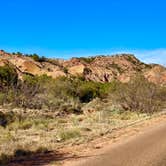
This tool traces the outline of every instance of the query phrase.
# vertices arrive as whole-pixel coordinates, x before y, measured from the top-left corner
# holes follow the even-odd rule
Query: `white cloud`
[[[164,65],[166,66],[166,49],[162,49],[146,50],[136,50],[124,49],[124,50],[104,51],[102,51],[104,52],[99,54],[102,55],[110,55],[124,53],[134,54],[138,59],[148,64],[152,63]],[[94,53],[93,55],[95,55]]]
[[[152,63],[164,65],[166,66],[166,49],[162,49],[146,50],[136,50],[124,49],[120,50],[116,49],[117,50],[112,50],[96,51],[77,51],[79,52],[72,54],[76,56],[75,57],[83,56],[85,57],[89,56],[104,55],[111,55],[124,53],[133,54],[139,59],[144,62],[148,64]]]
[[[136,56],[137,57],[141,60],[146,63],[154,63],[164,65],[166,65],[166,49],[157,49],[155,50],[149,50],[137,51],[133,51],[133,52]]]

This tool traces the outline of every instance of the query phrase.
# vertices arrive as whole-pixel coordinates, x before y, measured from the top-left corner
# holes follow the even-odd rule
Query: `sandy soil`
[[[161,116],[153,118],[149,120],[146,120],[124,128],[114,130],[110,133],[97,139],[91,141],[80,145],[73,145],[75,146],[70,145],[67,147],[59,149],[55,149],[58,151],[53,152],[49,152],[43,155],[37,154],[27,159],[15,160],[8,166],[54,166],[58,165],[65,166],[101,166],[101,165],[105,166],[109,165],[114,166],[142,166],[146,165],[151,166],[166,166],[166,140],[165,142],[166,134],[166,115],[161,115]]]
[[[128,127],[124,129],[121,129],[112,133],[112,138],[108,139],[103,139],[103,141],[99,139],[98,144],[96,139],[93,144],[91,141],[91,145],[84,149],[85,153],[82,153],[82,158],[77,159],[66,162],[63,166],[102,166],[100,165],[107,166],[166,166],[166,139],[165,141],[166,135],[166,116],[162,116],[162,117],[149,120],[133,126]]]

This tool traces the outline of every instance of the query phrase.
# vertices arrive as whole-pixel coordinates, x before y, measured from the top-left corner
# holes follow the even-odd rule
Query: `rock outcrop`
[[[62,76],[77,76],[84,77],[86,80],[100,82],[110,82],[114,80],[118,80],[122,82],[127,82],[135,75],[140,73],[144,75],[148,80],[157,84],[166,84],[166,68],[160,65],[155,65],[147,64],[143,63],[137,59],[134,55],[126,54],[117,55],[111,56],[100,56],[84,58],[73,58],[69,60],[47,59],[43,62],[39,62],[34,60],[30,57],[16,54],[11,54],[4,52],[2,49],[0,52],[0,66],[5,66],[3,65],[9,64],[13,66],[16,70],[20,78],[25,74],[37,75],[41,75],[45,74],[54,78]]]

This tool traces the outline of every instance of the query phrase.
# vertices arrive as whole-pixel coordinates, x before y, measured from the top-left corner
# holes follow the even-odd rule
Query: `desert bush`
[[[13,94],[12,99],[13,97],[13,101],[12,102],[14,106],[25,108],[36,109],[41,109],[44,103],[47,102],[48,102],[47,95],[49,96],[49,93],[51,93],[51,89],[49,89],[52,80],[54,80],[50,77],[45,75],[40,76],[36,76],[26,75],[23,77],[23,81],[19,81],[16,86],[12,89]],[[43,94],[46,94],[46,96],[43,96]]]
[[[76,92],[78,93],[76,93],[80,100],[80,101],[84,103],[84,102],[87,103],[91,101],[95,98],[97,97],[102,98],[102,99],[107,97],[108,95],[114,91],[115,91],[116,87],[117,87],[118,83],[117,81],[113,81],[110,83],[101,83],[90,81],[80,81],[78,85],[76,87]]]
[[[1,104],[2,106],[5,101],[6,97],[5,93],[0,92],[0,106]]]
[[[13,90],[13,105],[18,106],[16,107],[29,108],[40,108],[41,106],[41,102],[36,96],[38,92],[39,94],[40,89],[39,85],[37,83],[24,81],[25,82],[20,82]]]
[[[22,56],[24,54],[20,52],[16,52],[18,53],[14,53],[20,56]]]
[[[64,77],[61,77],[56,79],[52,79],[52,78],[45,75],[41,75],[43,76],[34,76],[36,77],[30,76],[25,76],[23,84],[18,89],[18,91],[20,95],[15,95],[17,96],[16,101],[18,100],[17,105],[20,105],[20,107],[24,107],[36,109],[42,109],[42,108],[55,111],[56,110],[57,110],[61,112],[79,112],[79,102],[76,95],[76,91],[75,86],[72,80]]]
[[[78,93],[77,91],[80,101],[83,102],[88,102],[92,100],[93,98],[97,97],[97,91],[98,91],[96,86],[92,82],[88,82],[84,84],[83,84],[79,87],[78,88]]]
[[[68,70],[65,66],[63,69],[64,73],[68,74]]]
[[[118,87],[120,83],[119,82],[114,80],[115,81],[113,81],[109,83],[98,83],[98,97],[102,99],[107,98],[109,94],[114,92]]]
[[[85,66],[83,73],[84,75],[88,75],[92,73],[92,70],[90,68],[86,67]]]
[[[15,107],[27,108],[34,109],[45,109],[54,111],[58,111],[63,114],[64,113],[76,113],[78,114],[82,112],[81,108],[84,103],[88,103],[96,98],[111,100],[115,102],[120,105],[123,109],[132,111],[145,112],[153,112],[161,109],[166,96],[166,87],[161,87],[149,82],[142,76],[138,76],[134,78],[128,83],[122,84],[117,81],[113,81],[110,83],[99,83],[91,81],[86,81],[77,77],[61,77],[54,79],[46,75],[38,76],[25,75],[22,80],[17,80],[17,76],[13,74],[13,70],[9,68],[9,73],[7,68],[0,70],[1,82],[10,82],[1,84],[2,86],[7,85],[8,89],[4,87],[0,94],[0,104],[7,104],[11,103]],[[14,80],[13,78],[12,74],[14,75]]]
[[[58,98],[62,98],[64,99],[69,97],[73,97],[75,94],[75,89],[73,85],[72,80],[69,79],[64,77],[60,77],[62,78],[59,78],[52,82],[54,83],[54,84],[52,88],[52,93],[53,91],[54,95],[60,97]]]
[[[124,84],[120,84],[115,93],[112,94],[111,97],[116,103],[120,104],[123,109],[126,110],[134,111],[139,112],[154,113],[152,112],[158,111],[162,109],[163,102],[164,102],[162,98],[161,97],[161,91],[160,87],[150,82],[142,76],[140,75],[134,78],[128,83]]]
[[[1,89],[0,98],[0,104],[2,105],[6,103],[10,103],[11,102],[10,100],[12,96],[11,95],[12,93],[11,89],[16,86],[16,85],[18,81],[18,76],[16,70],[12,67],[8,65],[4,65],[6,66],[1,66],[0,69],[0,91]]]
[[[0,97],[0,103],[2,104],[7,103],[11,103],[15,107],[27,108],[36,109],[40,109],[45,108],[51,110],[62,110],[62,112],[80,113],[81,109],[80,108],[80,103],[86,103],[92,100],[97,97],[102,98],[106,97],[110,91],[110,89],[115,89],[115,83],[98,83],[90,81],[86,81],[79,78],[73,77],[68,78],[66,77],[61,77],[54,79],[46,75],[38,76],[24,75],[22,80],[17,80],[16,84],[14,84],[7,89],[7,91],[1,92]]]
[[[94,61],[96,57],[79,57],[81,58],[77,58],[84,62],[89,64],[93,62]]]
[[[6,66],[0,66],[0,86],[3,91],[5,88],[5,87],[9,87],[15,85],[17,82],[18,76],[16,70],[8,65],[4,65]]]
[[[31,57],[34,61],[39,62],[44,62],[48,59],[43,56],[40,57],[38,54],[34,53],[35,54],[26,54],[25,56]]]
[[[27,55],[33,59],[33,60],[38,61],[39,61],[39,57],[40,59],[39,55],[35,54]]]
[[[159,92],[160,96],[160,100],[165,101],[166,99],[166,86],[162,86],[161,88],[160,86],[160,94]]]
[[[0,112],[0,126],[5,127],[9,124],[15,120],[15,116],[13,112],[10,112],[6,113]]]

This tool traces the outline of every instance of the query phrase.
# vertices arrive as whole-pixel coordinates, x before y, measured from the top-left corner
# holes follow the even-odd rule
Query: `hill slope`
[[[99,82],[110,82],[113,80],[118,80],[122,82],[129,82],[130,78],[139,73],[143,74],[148,80],[153,82],[157,84],[166,84],[166,68],[162,66],[158,65],[150,65],[143,63],[137,59],[134,55],[126,54],[117,55],[111,56],[100,56],[85,58],[73,58],[69,60],[47,59],[41,62],[37,61],[30,57],[17,54],[11,54],[4,52],[2,49],[0,52],[0,66],[7,64],[9,64],[15,68],[20,78],[22,78],[23,74],[37,75],[41,75],[45,74],[54,78],[61,76],[79,76],[83,77],[88,80]]]

